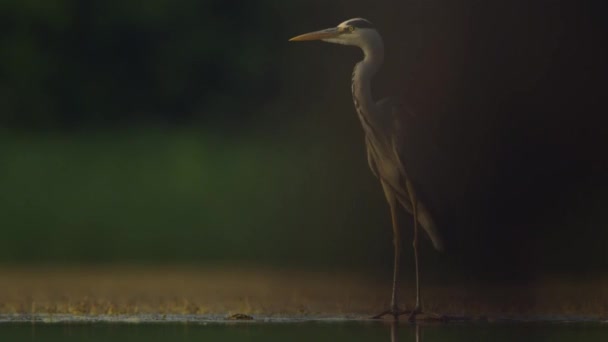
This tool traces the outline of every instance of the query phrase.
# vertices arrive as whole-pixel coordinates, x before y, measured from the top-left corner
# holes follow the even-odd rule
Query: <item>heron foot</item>
[[[425,312],[420,309],[415,309],[410,312],[410,313],[408,317],[408,321],[413,322],[423,321],[426,322],[446,322],[449,320],[448,316],[442,315],[441,315],[434,313]]]
[[[394,316],[392,317],[397,321],[399,316],[404,315],[410,313],[410,311],[406,310],[400,311],[402,310],[394,309],[389,309],[371,317],[371,319],[381,319],[385,316],[389,315]]]
[[[446,316],[433,313],[426,313],[419,309],[409,310],[400,310],[390,309],[382,312],[370,318],[373,319],[381,319],[385,316],[389,315],[393,316],[394,320],[398,320],[398,317],[404,315],[408,315],[408,321],[411,322],[423,322],[421,321],[430,322],[432,321],[437,322],[443,322],[448,321],[449,318]]]

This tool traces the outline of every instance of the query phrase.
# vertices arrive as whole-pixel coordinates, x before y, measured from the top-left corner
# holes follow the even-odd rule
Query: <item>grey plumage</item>
[[[417,128],[414,123],[415,117],[411,110],[397,99],[389,97],[378,101],[377,105],[381,112],[387,116],[387,121],[392,122],[384,128],[392,131],[384,136],[391,136],[390,142],[395,160],[391,162],[399,169],[400,178],[397,185],[391,182],[391,186],[394,192],[398,194],[398,200],[401,205],[409,214],[413,214],[412,204],[409,193],[414,192],[417,199],[417,207],[418,221],[432,241],[434,247],[439,251],[443,251],[444,247],[444,243],[433,216],[427,207],[424,198],[419,192],[419,188],[408,174],[407,152],[405,148],[409,137],[408,131]],[[366,147],[368,151],[368,161],[370,168],[376,177],[381,178],[375,170],[377,153],[371,154],[369,150],[375,147],[367,142]],[[405,184],[405,190],[401,184]],[[384,180],[390,182],[389,178]],[[411,184],[408,188],[407,182]]]

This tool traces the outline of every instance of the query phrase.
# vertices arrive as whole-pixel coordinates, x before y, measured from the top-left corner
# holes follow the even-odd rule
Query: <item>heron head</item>
[[[292,38],[288,41],[300,41],[321,40],[327,42],[340,44],[357,46],[362,48],[382,42],[380,35],[371,22],[362,18],[354,18],[344,21],[335,27],[303,34]]]

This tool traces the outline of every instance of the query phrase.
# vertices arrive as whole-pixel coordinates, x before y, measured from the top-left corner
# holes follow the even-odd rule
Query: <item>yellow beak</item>
[[[299,35],[288,40],[290,41],[306,41],[319,40],[337,37],[341,33],[338,28],[331,28],[322,30]]]

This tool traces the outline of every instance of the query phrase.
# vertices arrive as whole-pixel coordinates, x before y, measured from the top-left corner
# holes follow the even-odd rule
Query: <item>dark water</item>
[[[389,323],[283,323],[263,324],[259,323],[217,324],[109,324],[12,324],[0,325],[0,341],[6,341],[468,341],[558,341],[608,341],[608,325],[599,324],[459,324],[415,326],[403,323],[395,327]]]

